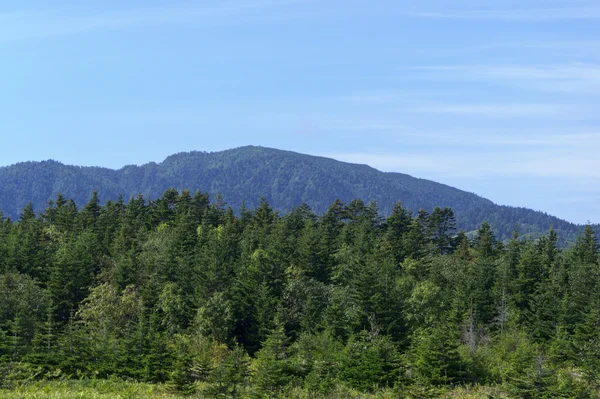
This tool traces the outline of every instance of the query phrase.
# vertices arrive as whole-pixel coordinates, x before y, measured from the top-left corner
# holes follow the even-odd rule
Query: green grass
[[[118,380],[68,380],[66,381],[51,381],[30,383],[10,390],[6,389],[0,389],[0,398],[9,399],[123,399],[146,398],[150,399],[157,398],[169,399],[186,398],[200,398],[204,397],[201,393],[185,396],[170,392],[165,386],[142,383],[125,382]],[[493,398],[504,399],[510,397],[500,390],[490,387],[474,387],[472,388],[457,388],[449,392],[441,393],[437,397],[459,399],[483,399]],[[372,394],[363,393],[343,386],[338,386],[328,395],[326,399],[394,399],[399,397],[398,392],[387,390]],[[315,396],[302,389],[293,389],[280,396],[291,399],[315,399]],[[249,391],[242,397],[250,397]]]
[[[17,387],[10,390],[0,390],[0,397],[4,399],[109,399],[157,398],[174,399],[183,397],[169,392],[164,386],[140,383],[131,383],[114,380],[72,380],[68,381],[39,382]]]

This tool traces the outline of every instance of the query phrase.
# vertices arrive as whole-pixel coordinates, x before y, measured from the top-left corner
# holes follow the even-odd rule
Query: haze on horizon
[[[28,160],[56,159],[64,163],[118,168],[129,163],[159,162],[172,153],[195,150],[214,151],[251,144],[331,157],[433,180],[484,196],[498,203],[533,208],[577,223],[600,222],[600,117],[597,111],[600,89],[600,4],[590,0],[466,1],[458,4],[437,0],[414,2],[350,0],[267,0],[141,1],[91,0],[86,2],[9,0],[0,4],[0,73],[0,116],[3,149],[0,166]]]

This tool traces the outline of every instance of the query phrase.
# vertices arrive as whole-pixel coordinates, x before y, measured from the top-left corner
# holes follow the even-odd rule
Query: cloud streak
[[[179,22],[200,22],[207,26],[240,22],[238,18],[264,20],[269,19],[266,12],[273,12],[290,11],[279,14],[277,18],[285,19],[306,16],[306,12],[297,10],[292,11],[287,8],[311,2],[314,0],[253,0],[239,1],[178,3],[174,3],[165,7],[148,7],[140,9],[126,9],[117,11],[100,13],[96,10],[83,8],[71,9],[60,9],[28,10],[12,12],[0,13],[0,42],[71,35],[96,31],[116,29],[144,25]]]
[[[411,69],[423,72],[437,78],[457,80],[473,80],[484,81],[492,83],[496,82],[543,91],[570,93],[580,93],[587,94],[600,93],[600,66],[591,64],[574,64],[572,65],[551,65],[537,66],[503,65],[447,65],[416,67]]]
[[[349,121],[332,121],[324,123],[323,130],[358,131],[365,133],[380,133],[385,135],[385,141],[394,136],[409,144],[417,144],[422,143],[429,148],[448,147],[455,146],[464,149],[481,146],[488,147],[497,147],[500,151],[503,147],[538,148],[556,148],[568,150],[577,149],[583,151],[594,149],[600,152],[600,132],[586,132],[560,133],[527,129],[510,130],[478,129],[441,129],[437,131],[425,130],[398,124],[373,124]]]
[[[475,154],[453,153],[435,153],[431,151],[425,153],[380,154],[366,153],[330,153],[324,155],[342,161],[369,165],[384,171],[446,177],[477,178],[502,177],[568,178],[577,179],[600,179],[600,159],[590,154],[585,155],[543,151],[525,151],[505,153],[500,152]]]
[[[591,20],[600,19],[600,7],[594,6],[581,6],[579,7],[566,7],[523,9],[524,8],[502,9],[455,10],[441,11],[410,11],[405,15],[416,18],[445,19],[478,20],[522,21],[533,21],[576,20]]]
[[[414,111],[418,112],[444,114],[498,117],[504,118],[509,117],[524,117],[544,115],[552,115],[563,114],[575,111],[576,107],[564,105],[548,104],[530,104],[509,103],[505,104],[463,104],[441,105],[429,105],[415,108]]]

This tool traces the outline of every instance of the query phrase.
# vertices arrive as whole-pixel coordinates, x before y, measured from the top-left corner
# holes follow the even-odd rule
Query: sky
[[[53,159],[69,164],[115,167],[161,160],[180,151],[217,151],[245,145],[260,145],[367,164],[384,171],[400,172],[448,184],[480,195],[502,204],[534,208],[576,223],[600,222],[600,3],[596,0],[422,0],[417,2],[394,0],[88,0],[1,0],[0,9],[0,167],[22,161]]]

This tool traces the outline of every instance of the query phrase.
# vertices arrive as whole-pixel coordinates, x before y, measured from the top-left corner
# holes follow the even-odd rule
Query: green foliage
[[[394,344],[389,338],[371,334],[365,331],[364,331],[350,337],[346,346],[341,354],[339,370],[340,378],[347,382],[351,386],[362,391],[375,391],[384,387],[388,387],[393,386],[397,379],[399,355]]]
[[[600,368],[600,283],[598,245],[593,229],[588,227],[572,248],[561,249],[555,230],[535,241],[520,240],[517,234],[504,246],[488,224],[482,224],[475,235],[454,234],[453,212],[445,207],[419,211],[415,217],[398,203],[389,218],[382,218],[375,203],[335,201],[321,217],[305,205],[281,216],[263,197],[255,211],[244,209],[238,217],[219,197],[211,205],[206,194],[169,190],[153,202],[142,198],[101,205],[98,193],[79,211],[73,202],[60,197],[37,216],[29,205],[18,221],[0,221],[0,380],[3,387],[24,393],[39,380],[109,380],[115,378],[160,384],[160,393],[174,397],[357,397],[480,397],[486,395],[538,398],[597,397]],[[112,391],[95,392],[94,387],[72,385],[84,397],[91,391],[99,397]],[[145,384],[140,394],[152,397]],[[53,385],[61,393],[67,385]]]
[[[258,396],[277,397],[291,378],[291,363],[289,358],[288,341],[282,325],[278,324],[268,336],[261,349],[257,352],[255,361],[253,364],[253,371],[252,382]]]
[[[9,389],[0,389],[0,397],[7,399],[135,399],[151,399],[155,398],[170,399],[178,399],[184,396],[169,392],[164,386],[152,384],[131,382],[126,382],[116,379],[104,380],[92,379],[90,380],[69,380],[47,381],[19,385]]]
[[[458,349],[460,344],[457,328],[452,322],[445,322],[443,321],[429,328],[417,331],[412,347],[409,353],[410,364],[409,368],[410,372],[410,377],[416,381],[419,385],[431,386],[448,385],[459,383],[464,379],[465,368]]]
[[[302,334],[294,344],[293,349],[294,356],[292,359],[293,364],[292,367],[298,375],[304,377],[304,386],[311,395],[324,396],[331,392],[334,388],[338,379],[339,370],[338,369],[340,354],[343,349],[343,344],[327,331],[316,334]]]
[[[0,360],[8,361],[9,360],[16,361],[31,349],[34,337],[43,329],[43,319],[48,310],[48,295],[31,277],[17,273],[6,273],[0,276]]]
[[[240,396],[243,390],[247,386],[249,377],[249,368],[250,360],[247,354],[243,348],[236,344],[231,350],[225,344],[216,344],[211,347],[210,357],[212,363],[207,379],[208,385],[204,388],[203,392],[206,396],[235,398]]]

